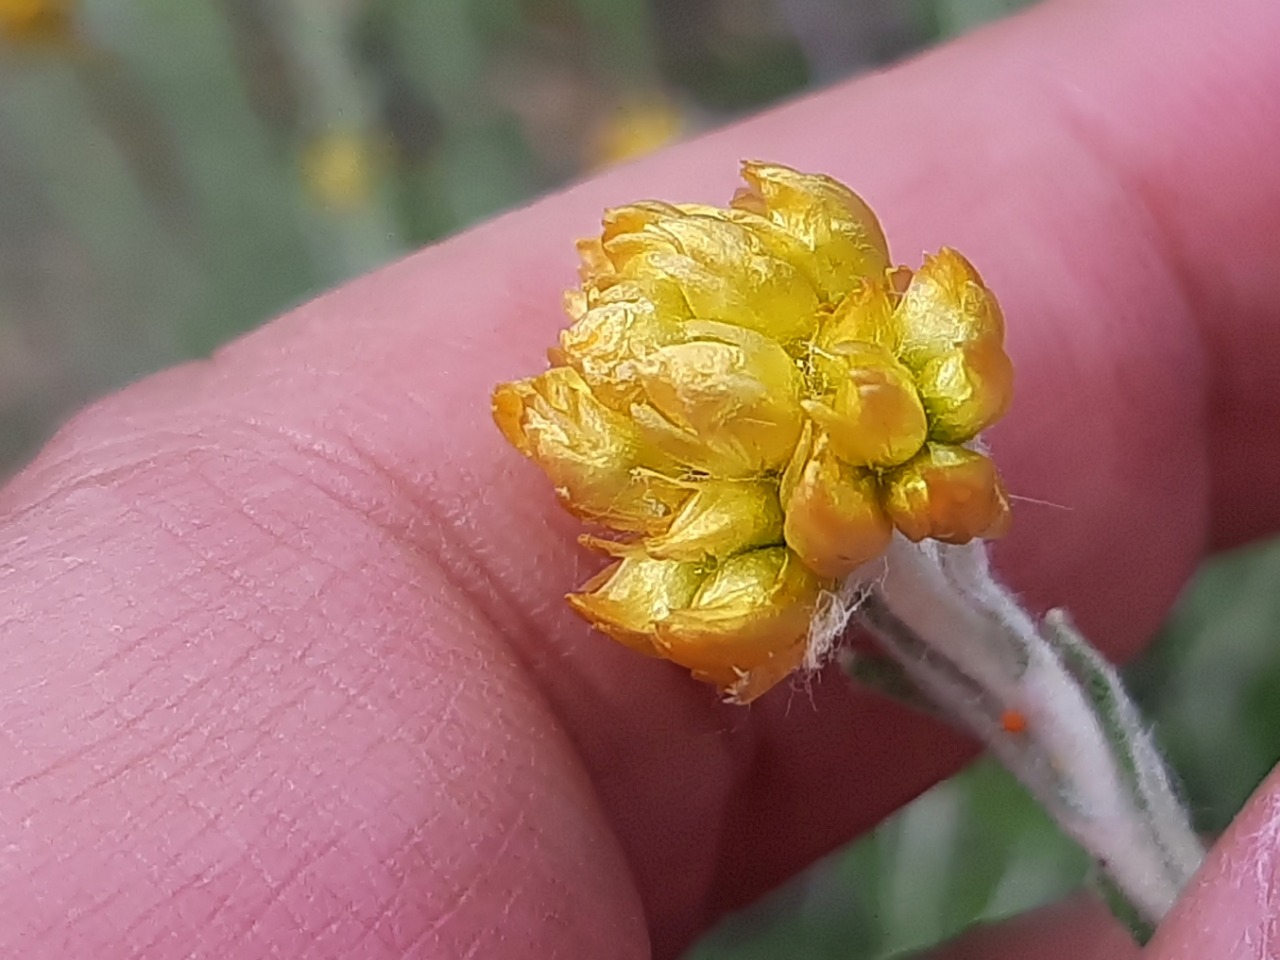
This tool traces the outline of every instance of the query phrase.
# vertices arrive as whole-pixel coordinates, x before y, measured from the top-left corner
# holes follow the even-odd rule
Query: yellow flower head
[[[549,353],[552,367],[536,377],[501,385],[494,393],[494,418],[510,442],[548,473],[565,508],[613,535],[583,539],[615,560],[568,600],[593,625],[631,648],[681,664],[738,702],[749,702],[803,662],[811,618],[823,592],[884,551],[893,535],[957,543],[1001,534],[1008,525],[1008,505],[993,463],[972,444],[979,432],[1001,417],[1011,398],[1012,376],[999,306],[971,264],[955,251],[944,248],[915,271],[892,267],[882,229],[866,203],[832,178],[749,161],[743,171],[747,185],[727,208],[645,201],[606,211],[601,236],[579,242],[581,285],[565,296],[571,323]]]

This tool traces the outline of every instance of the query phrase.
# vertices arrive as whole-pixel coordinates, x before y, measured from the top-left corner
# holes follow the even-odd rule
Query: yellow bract
[[[494,418],[513,446],[542,466],[568,510],[613,532],[614,539],[586,538],[616,561],[568,600],[594,626],[632,648],[679,663],[741,703],[781,681],[804,660],[809,624],[822,593],[885,550],[895,529],[908,538],[959,543],[1004,532],[1008,504],[993,463],[970,442],[1006,410],[1013,382],[999,306],[970,263],[952,249],[927,257],[917,272],[892,267],[882,229],[867,205],[837,180],[755,161],[743,166],[747,186],[728,208],[646,201],[606,210],[601,236],[579,242],[581,287],[565,295],[571,323],[549,354],[553,367],[541,375],[496,388]]]
[[[966,543],[976,535],[996,536],[1004,532],[1008,521],[1008,506],[992,461],[981,453],[952,445],[930,442],[919,454],[888,477],[885,505],[896,526],[905,536],[914,541],[931,538],[950,543]]]
[[[784,517],[776,483],[763,479],[754,481],[704,480],[688,483],[689,496],[664,532],[643,540],[644,552],[654,558],[690,561],[707,561],[782,542]]]
[[[835,383],[828,399],[803,401],[802,406],[812,419],[825,430],[834,452],[848,463],[883,468],[893,467],[912,457],[920,448],[929,433],[929,422],[911,372],[882,347],[874,343],[844,341],[837,346],[824,374],[828,385]]]
[[[494,419],[509,441],[522,453],[539,464],[553,482],[561,502],[574,514],[623,532],[648,533],[663,531],[688,492],[654,468],[671,465],[660,453],[647,447],[633,422],[598,402],[583,379],[572,368],[556,367],[537,378],[501,385],[493,397]]]
[[[682,463],[713,476],[754,477],[784,467],[799,438],[804,420],[801,398],[803,379],[793,360],[778,343],[756,332],[723,324],[696,320],[683,325],[690,337],[684,342],[658,348],[639,362],[641,383],[649,405],[632,405],[631,414],[649,438]]]
[[[821,577],[839,578],[879,555],[888,544],[893,532],[893,524],[881,503],[879,480],[871,470],[852,467],[833,452],[829,436],[820,435],[799,447],[795,458],[781,482],[782,501],[785,505],[784,531],[786,543]]]

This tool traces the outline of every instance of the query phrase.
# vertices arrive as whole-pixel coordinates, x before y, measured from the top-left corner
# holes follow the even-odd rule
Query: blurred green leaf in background
[[[0,0],[0,321],[0,468],[12,470],[74,407],[156,367],[199,355],[323,289],[566,181],[800,91],[877,65],[1023,5],[1019,0]],[[701,960],[879,958],[931,944],[978,920],[1016,913],[1081,885],[1089,865],[1000,770],[985,762],[932,791],[875,832],[725,925],[691,954]],[[1280,608],[1275,589],[1280,553],[1272,547],[1229,558],[1204,571],[1156,647],[1130,674],[1179,770],[1203,830],[1220,830],[1280,754]]]

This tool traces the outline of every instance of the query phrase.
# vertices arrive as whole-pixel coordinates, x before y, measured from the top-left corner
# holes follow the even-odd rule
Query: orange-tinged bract
[[[881,502],[880,482],[874,471],[854,467],[843,461],[832,451],[828,436],[819,435],[815,445],[797,450],[797,457],[782,480],[781,493],[785,506],[784,541],[812,569],[822,577],[840,578],[877,556],[887,547],[894,527]]]
[[[896,526],[907,538],[917,542],[929,538],[949,543],[965,543],[977,536],[999,536],[1008,525],[1008,504],[992,462],[983,454],[953,445],[929,442],[918,455],[887,477],[886,509]]]
[[[883,553],[893,535],[958,543],[1001,534],[1008,524],[1008,505],[994,465],[971,441],[1005,412],[1013,382],[1000,308],[971,263],[945,248],[914,271],[892,265],[882,229],[865,201],[829,177],[751,161],[742,168],[747,185],[727,208],[644,200],[605,211],[601,236],[578,242],[581,286],[565,295],[571,323],[548,354],[553,367],[538,376],[497,387],[493,417],[511,443],[548,473],[564,506],[613,535],[583,539],[615,560],[568,601],[588,622],[630,648],[679,663],[738,702],[748,702],[786,677],[804,661],[810,621],[824,591]]]

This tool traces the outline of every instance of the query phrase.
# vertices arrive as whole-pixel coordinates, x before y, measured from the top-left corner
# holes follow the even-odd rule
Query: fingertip
[[[1280,767],[1260,787],[1209,854],[1205,863],[1150,944],[1150,955],[1159,960],[1203,960],[1207,958],[1237,958],[1241,960],[1271,960],[1280,948]]]

